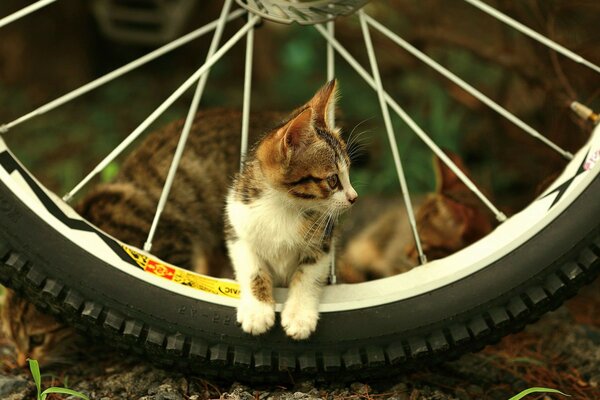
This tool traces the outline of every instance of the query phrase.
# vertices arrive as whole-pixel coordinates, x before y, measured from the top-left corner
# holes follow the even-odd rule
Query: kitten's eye
[[[41,345],[44,343],[45,335],[41,334],[37,334],[30,337],[30,344],[32,347],[36,347]]]
[[[338,186],[339,181],[337,173],[327,178],[328,185],[329,185],[331,189],[333,189]]]

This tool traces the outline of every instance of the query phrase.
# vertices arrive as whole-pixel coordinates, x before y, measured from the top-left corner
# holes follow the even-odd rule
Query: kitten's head
[[[59,322],[54,318],[37,310],[34,305],[11,291],[7,291],[2,308],[2,329],[7,338],[11,341],[15,349],[16,364],[21,367],[25,366],[28,358],[35,359],[45,365],[68,362],[75,356],[80,345],[81,337],[71,328]]]
[[[332,80],[320,89],[309,102],[292,113],[288,121],[265,136],[257,148],[256,155],[270,185],[281,192],[286,194],[287,198],[302,205],[327,209],[338,212],[350,207],[358,196],[349,179],[350,161],[345,143],[341,137],[340,129],[335,129],[331,111],[335,108],[336,88],[336,81]]]

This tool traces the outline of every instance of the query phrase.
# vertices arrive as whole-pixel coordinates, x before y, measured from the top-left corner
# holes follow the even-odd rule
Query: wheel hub
[[[308,25],[321,23],[332,20],[341,15],[348,15],[353,13],[365,5],[370,0],[236,0],[238,4],[255,14],[267,19],[277,22],[284,23],[288,23],[296,22],[303,25]]]

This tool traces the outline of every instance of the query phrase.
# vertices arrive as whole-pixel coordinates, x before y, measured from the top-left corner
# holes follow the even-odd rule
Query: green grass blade
[[[89,398],[85,395],[76,391],[70,389],[64,388],[54,387],[50,387],[45,390],[42,394],[43,396],[47,396],[47,395],[52,393],[61,394],[66,394],[78,397],[85,400],[89,400]]]
[[[528,395],[532,393],[554,393],[569,397],[571,396],[555,389],[539,387],[533,387],[528,389],[527,389],[512,397],[508,400],[519,400]]]
[[[41,397],[41,375],[38,361],[33,359],[28,359],[29,367],[37,389],[37,396],[39,400]]]

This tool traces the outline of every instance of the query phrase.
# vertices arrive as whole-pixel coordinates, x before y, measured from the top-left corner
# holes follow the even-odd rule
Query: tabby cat
[[[353,283],[389,276],[408,271],[417,265],[418,254],[407,219],[406,210],[399,197],[385,199],[379,198],[364,199],[360,207],[353,210],[349,216],[356,226],[357,219],[366,221],[362,227],[352,226],[352,221],[345,227],[354,231],[343,235],[347,237],[338,265],[339,272],[342,282]],[[416,222],[423,250],[429,260],[445,257],[463,248],[484,236],[492,230],[495,224],[494,216],[483,204],[450,169],[437,158],[434,158],[437,186],[436,192],[414,200]],[[464,173],[468,175],[468,171],[458,155],[450,153],[450,157]]]
[[[331,260],[332,236],[338,215],[350,207],[358,197],[349,180],[350,161],[340,131],[334,128],[333,121],[328,120],[328,111],[335,107],[336,81],[331,81],[316,93],[308,103],[294,112],[286,123],[270,131],[251,152],[241,172],[236,177],[227,197],[226,214],[226,240],[236,277],[241,287],[241,297],[236,317],[244,331],[255,335],[266,332],[273,326],[275,319],[274,302],[272,292],[273,285],[289,286],[289,293],[281,314],[281,323],[287,335],[294,339],[305,339],[316,329],[320,292],[326,281]]]
[[[73,361],[83,347],[84,339],[76,333],[74,329],[65,325],[54,318],[37,310],[35,306],[18,295],[13,291],[7,289],[5,293],[0,316],[3,334],[14,345],[16,365],[23,368],[27,363],[28,358],[36,359],[42,364],[46,366],[57,363],[67,363]]]

